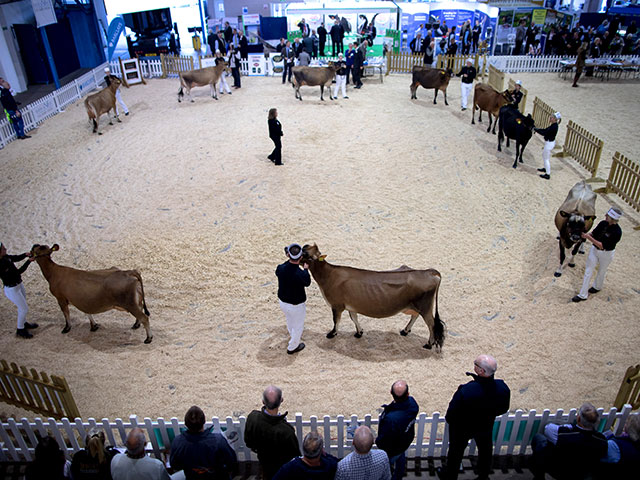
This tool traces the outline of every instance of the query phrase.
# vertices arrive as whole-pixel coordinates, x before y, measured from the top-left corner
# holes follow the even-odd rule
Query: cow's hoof
[[[102,135],[102,132],[98,132],[98,135]]]
[[[326,338],[330,339],[335,337],[337,333],[334,331],[330,331],[326,336]]]
[[[191,100],[191,103],[195,103],[195,101],[193,100]],[[214,99],[218,99],[216,98],[214,97]]]
[[[430,350],[432,349],[432,345],[428,343],[424,345],[423,348],[428,349],[426,350]]]
[[[586,253],[583,251],[579,251],[578,254],[584,255]]]
[[[99,324],[95,323],[97,324],[95,324],[90,327],[90,331],[93,332],[98,330],[99,328]]]
[[[66,326],[61,332],[63,334],[65,334],[69,332],[71,328],[70,326]]]
[[[147,337],[144,341],[145,344],[150,344],[152,341],[153,337],[151,336],[149,337]]]
[[[402,336],[406,336],[411,332],[404,330],[406,329],[402,329],[400,332],[400,333]]]
[[[575,264],[574,263],[570,263],[567,265],[571,268],[574,268],[575,266]]]
[[[131,328],[131,329],[135,329],[134,330],[139,328],[141,324],[139,323],[141,322],[136,321],[132,327]]]
[[[554,272],[554,276],[557,277],[559,277],[563,274],[560,272]]]
[[[519,160],[520,163],[523,163],[523,161],[521,157]]]
[[[358,332],[354,333],[354,337],[357,338],[361,338],[363,334],[362,330],[361,332]]]
[[[517,167],[517,163],[513,165],[512,168],[516,169]]]

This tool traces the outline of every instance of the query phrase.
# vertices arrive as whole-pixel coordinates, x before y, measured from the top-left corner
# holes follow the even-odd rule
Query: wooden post
[[[160,55],[161,60],[162,72],[162,78],[167,78],[166,61],[166,56],[163,54]]]

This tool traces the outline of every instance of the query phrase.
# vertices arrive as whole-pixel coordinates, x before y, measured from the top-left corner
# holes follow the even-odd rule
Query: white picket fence
[[[561,71],[563,67],[560,61],[566,61],[575,62],[576,57],[556,56],[536,56],[521,55],[517,56],[494,56],[490,57],[489,63],[500,70],[507,73],[518,73],[525,72],[538,73],[557,72]],[[600,57],[602,61],[609,60],[613,58],[620,59],[625,63],[632,63],[636,65],[640,63],[640,56],[629,55],[612,57],[608,56]]]
[[[19,421],[8,419],[7,423],[0,424],[0,461],[32,461],[37,442],[36,433],[42,436],[49,434],[53,436],[69,458],[81,448],[87,432],[96,425],[104,429],[108,444],[115,446],[124,446],[128,430],[138,426],[145,431],[148,439],[147,451],[160,459],[167,452],[173,438],[184,429],[184,423],[176,418],[165,421],[162,417],[155,420],[146,418],[140,422],[136,416],[131,416],[128,421],[103,419],[99,421],[89,418],[86,422],[80,419],[70,420],[65,418],[60,421],[51,418],[45,421],[38,418],[32,421],[23,418]],[[530,453],[530,443],[535,434],[541,432],[547,423],[570,423],[576,419],[577,409],[571,409],[567,414],[561,409],[552,414],[547,408],[541,414],[533,410],[526,412],[520,410],[497,417],[494,426],[494,455],[524,455]],[[325,416],[321,418],[314,416],[305,421],[299,412],[289,423],[293,426],[300,444],[308,431],[319,431],[323,436],[326,450],[341,459],[350,452],[353,433],[358,425],[368,425],[375,431],[379,421],[370,415],[359,418],[355,415],[348,417],[341,415],[335,417]],[[443,416],[436,412],[429,416],[422,412],[417,418],[415,441],[407,451],[408,458],[430,458],[446,456],[448,447],[448,427]],[[244,443],[245,416],[235,419],[228,417],[224,420],[214,417],[205,427],[224,434],[237,453],[239,461],[255,461],[255,455]],[[601,421],[598,427],[600,431],[612,430],[619,435],[633,407],[627,403],[619,413],[615,407],[606,412],[600,408]],[[466,454],[472,456],[476,453],[475,442],[471,441]]]

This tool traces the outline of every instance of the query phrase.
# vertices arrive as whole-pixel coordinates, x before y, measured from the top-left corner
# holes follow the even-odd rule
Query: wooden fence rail
[[[414,65],[424,66],[424,54],[419,54],[415,55],[409,52],[399,52],[397,53],[390,51],[387,54],[387,67],[386,76],[390,73],[412,73]]]
[[[5,360],[0,360],[0,401],[15,406],[54,418],[60,419],[64,417],[73,418],[79,417],[79,412],[68,385],[64,377],[51,375],[51,380],[45,372],[38,373],[35,369],[28,370],[23,366],[18,367],[15,363],[8,364]]]
[[[387,55],[387,67],[386,76],[390,73],[412,73],[414,65],[424,66],[424,54],[413,54],[409,52],[402,52],[396,53],[389,51]],[[438,55],[435,64],[436,68],[446,69],[448,68],[452,69],[454,73],[458,73],[465,64],[467,58],[471,58],[474,66],[478,72],[478,76],[481,76],[485,66],[488,64],[486,56],[477,54],[474,56],[460,55],[452,56]]]
[[[37,436],[52,435],[69,458],[80,449],[87,432],[96,425],[104,429],[108,445],[123,446],[129,430],[138,426],[145,431],[148,439],[147,450],[159,458],[167,451],[173,439],[184,430],[184,423],[175,418],[168,420],[161,418],[154,420],[146,418],[140,422],[136,416],[131,416],[128,421],[103,419],[99,422],[92,418],[85,421],[78,418],[71,420],[64,418],[58,423],[53,418],[46,421],[37,418],[33,421],[8,419],[6,423],[0,424],[0,461],[31,461],[37,441]],[[545,409],[541,414],[533,410],[526,412],[520,410],[496,418],[493,431],[494,455],[516,455],[530,453],[530,440],[550,422],[571,422],[576,419],[577,409],[571,409],[567,414],[561,409],[554,414]],[[353,434],[357,426],[366,425],[376,429],[379,420],[369,415],[360,418],[356,415],[331,417],[327,415],[322,417],[313,416],[303,421],[302,414],[298,413],[288,422],[294,427],[299,443],[303,440],[305,434],[310,431],[317,431],[323,435],[325,450],[341,459],[350,452]],[[416,422],[416,438],[406,454],[410,458],[438,457],[446,456],[448,448],[448,427],[443,416],[436,412],[429,416],[425,413],[420,413]],[[239,461],[252,461],[257,458],[244,442],[245,416],[235,419],[229,416],[224,420],[214,416],[205,427],[224,434],[237,453]],[[598,431],[610,430],[619,435],[632,409],[630,405],[624,405],[622,409],[612,408],[607,412],[600,408],[601,418]],[[468,455],[476,455],[476,444],[472,441],[468,447]]]
[[[499,92],[504,91],[504,85],[505,73],[501,71],[492,65],[489,65],[488,84],[492,87]]]
[[[608,193],[612,192],[616,194],[637,211],[640,211],[640,165],[620,153],[616,151],[613,158],[613,161],[609,176],[603,189],[599,189],[596,193]],[[634,228],[634,230],[640,230],[640,226]]]
[[[537,128],[547,128],[551,122],[550,118],[556,111],[543,101],[536,96],[534,99],[532,116],[535,124]]]
[[[640,408],[640,365],[630,366],[625,373],[623,380],[614,403],[614,406],[629,404],[633,410]]]
[[[174,76],[184,71],[189,71],[194,69],[194,60],[192,56],[176,56],[160,55],[162,67],[162,78],[165,78],[170,75]]]
[[[603,181],[602,179],[598,179],[596,175],[603,148],[604,142],[600,139],[575,123],[571,120],[569,120],[566,133],[565,141],[563,147],[562,156],[572,156],[577,162],[591,173],[591,177],[588,181]]]
[[[523,94],[523,96],[518,106],[519,111],[523,114],[525,114],[526,101],[527,99],[528,94],[528,90],[521,86],[521,91]],[[513,79],[509,78],[508,85],[508,89],[512,91],[515,89],[515,82]]]

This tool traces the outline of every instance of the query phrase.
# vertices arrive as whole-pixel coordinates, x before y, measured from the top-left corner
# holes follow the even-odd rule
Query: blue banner
[[[108,30],[107,38],[108,46],[108,50],[107,61],[111,61],[112,56],[119,39],[119,38],[125,27],[123,19],[120,17],[115,17],[110,23]]]

